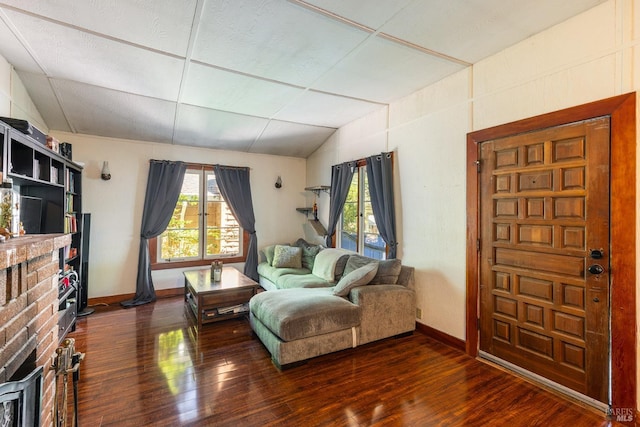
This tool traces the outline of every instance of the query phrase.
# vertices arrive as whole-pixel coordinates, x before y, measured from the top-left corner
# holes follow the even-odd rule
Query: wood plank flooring
[[[313,359],[304,364],[281,372],[274,367],[266,350],[252,333],[247,319],[237,319],[204,326],[198,337],[192,334],[192,321],[185,315],[183,298],[174,297],[136,308],[103,310],[79,319],[76,331],[69,335],[76,339],[76,349],[87,354],[80,368],[78,426],[375,426],[614,426],[603,415],[573,403],[472,358],[419,332],[407,337],[393,338]]]

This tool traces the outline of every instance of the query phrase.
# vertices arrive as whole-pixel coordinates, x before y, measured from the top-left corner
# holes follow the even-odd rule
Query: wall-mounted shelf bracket
[[[309,191],[314,193],[317,196],[319,196],[320,192],[324,192],[328,194],[330,194],[330,186],[321,185],[319,186],[315,186],[307,187],[306,186],[305,191]]]
[[[310,214],[313,210],[313,208],[311,207],[303,207],[301,208],[296,208],[296,211],[303,213],[306,215]]]

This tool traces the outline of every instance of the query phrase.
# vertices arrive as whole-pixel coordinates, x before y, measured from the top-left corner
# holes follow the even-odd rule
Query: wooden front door
[[[484,142],[479,147],[480,235],[480,350],[565,386],[604,403],[608,402],[609,354],[609,134],[609,117],[604,117]]]

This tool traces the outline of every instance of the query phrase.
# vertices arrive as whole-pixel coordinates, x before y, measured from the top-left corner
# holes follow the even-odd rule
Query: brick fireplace
[[[44,366],[41,416],[41,425],[45,426],[53,424],[52,412],[54,393],[54,371],[48,370],[58,345],[58,289],[59,249],[71,243],[71,235],[52,234],[19,237],[0,244],[0,383],[18,379],[15,375],[22,376],[21,371],[27,370],[24,375],[37,367]]]

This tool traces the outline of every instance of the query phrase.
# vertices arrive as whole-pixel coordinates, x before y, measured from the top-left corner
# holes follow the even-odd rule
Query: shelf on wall
[[[330,195],[330,186],[322,185],[319,186],[313,186],[307,187],[306,186],[305,191],[309,191],[314,193],[317,196],[319,196],[320,192],[325,192]]]
[[[296,208],[296,211],[303,213],[307,215],[313,211],[313,208],[311,207],[305,207],[301,208]]]

